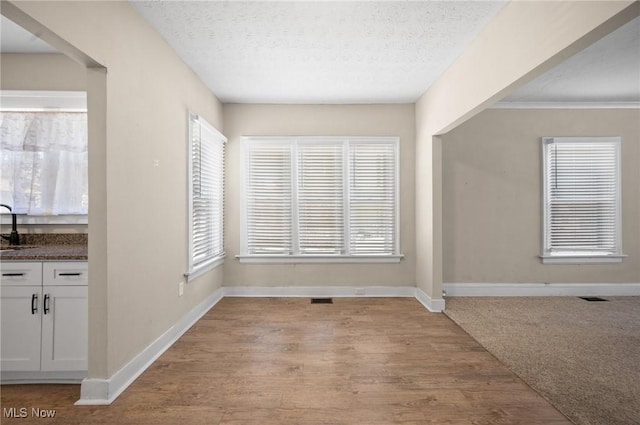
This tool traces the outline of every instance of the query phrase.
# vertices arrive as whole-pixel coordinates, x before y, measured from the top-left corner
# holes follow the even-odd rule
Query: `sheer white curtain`
[[[0,201],[13,207],[15,213],[34,215],[87,214],[88,205],[87,112],[0,112],[0,144],[2,172],[0,176]]]

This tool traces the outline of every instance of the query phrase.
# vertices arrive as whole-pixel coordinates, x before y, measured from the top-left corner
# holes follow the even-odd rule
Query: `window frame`
[[[400,215],[400,138],[395,136],[290,136],[241,136],[241,161],[242,165],[241,178],[241,253],[235,257],[242,263],[281,263],[285,264],[306,263],[399,263],[404,256],[401,252]],[[350,158],[347,153],[349,149],[349,142],[393,143],[394,153],[394,180],[393,184],[395,196],[394,215],[394,252],[390,254],[300,254],[296,251],[292,254],[248,254],[247,231],[248,227],[247,206],[248,191],[247,180],[247,157],[250,144],[254,143],[277,142],[288,142],[293,146],[299,142],[308,143],[327,141],[335,143],[341,141],[344,154],[343,161],[346,165]],[[292,245],[294,249],[300,246],[296,223],[298,220],[297,185],[292,183],[292,228]],[[298,169],[297,160],[292,158],[297,156],[297,149],[293,149],[291,165],[291,177],[297,181]],[[344,183],[346,191],[343,195],[343,200],[348,200],[348,188],[350,176],[348,164],[344,169]],[[343,236],[345,248],[348,253],[349,237],[348,224],[343,231]],[[350,206],[343,204],[343,209],[346,215]],[[350,217],[345,216],[343,221],[348,222]]]
[[[604,137],[583,137],[541,137],[542,165],[542,251],[540,257],[543,264],[579,264],[602,263],[620,263],[626,255],[622,254],[622,215],[621,182],[622,175],[621,156],[621,137],[616,136]],[[614,239],[615,237],[615,247],[613,251],[600,253],[592,251],[553,252],[548,235],[550,224],[548,219],[550,202],[547,177],[549,164],[548,160],[547,149],[555,143],[610,143],[614,145],[616,150],[615,169],[615,203],[616,207]]]
[[[188,238],[188,270],[184,275],[187,283],[220,265],[224,263],[226,255],[224,248],[224,199],[225,181],[224,177],[225,171],[225,147],[227,139],[224,135],[200,116],[194,113],[188,112],[187,125],[188,129],[187,150],[188,159],[187,186],[187,192],[188,200],[187,204],[188,222],[187,230]],[[221,211],[219,240],[221,245],[220,250],[221,254],[212,256],[207,258],[203,261],[195,263],[194,258],[194,209],[193,205],[194,201],[193,172],[194,167],[193,162],[193,143],[195,136],[195,125],[199,125],[204,127],[213,134],[217,142],[222,142],[222,157],[220,166],[222,174],[222,183],[219,189],[219,200],[221,204]]]
[[[43,90],[1,90],[0,92],[0,112],[71,112],[88,114],[87,103],[87,91]],[[24,225],[88,225],[88,213],[81,214],[32,215],[19,214],[19,224]],[[0,224],[9,226],[12,222],[11,214],[4,208],[0,214]]]

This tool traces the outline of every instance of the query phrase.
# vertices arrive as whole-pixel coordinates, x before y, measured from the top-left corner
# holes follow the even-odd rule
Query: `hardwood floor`
[[[311,304],[306,298],[224,298],[142,375],[110,406],[73,406],[79,395],[79,386],[2,386],[2,408],[56,409],[56,418],[2,419],[2,423],[96,424],[269,425],[343,425],[437,424],[442,425],[519,424],[570,425],[569,421],[443,314],[428,313],[414,298],[335,298],[333,304]]]

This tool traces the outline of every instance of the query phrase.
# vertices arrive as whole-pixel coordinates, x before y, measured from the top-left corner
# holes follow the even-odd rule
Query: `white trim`
[[[619,102],[555,102],[543,101],[539,102],[535,101],[502,101],[494,104],[490,109],[640,109],[640,101]]]
[[[446,292],[448,297],[455,296],[501,296],[505,297],[512,296],[640,296],[640,283],[444,283],[443,288]]]
[[[43,224],[50,225],[73,224],[88,224],[88,215],[84,214],[74,215],[61,215],[39,216],[17,214],[18,226],[23,225],[32,225]],[[12,221],[11,214],[7,211],[6,213],[2,212],[0,219],[0,224],[5,225],[11,225]]]
[[[621,232],[622,226],[621,171],[621,144],[622,140],[620,136],[606,136],[602,137],[541,137],[542,165],[542,252],[540,256],[543,264],[575,264],[598,263],[622,263],[622,236]],[[576,144],[611,144],[615,149],[615,224],[614,235],[615,249],[609,252],[595,253],[591,251],[565,252],[554,250],[550,241],[551,229],[550,218],[551,195],[549,176],[550,170],[549,153],[552,146],[558,146]]]
[[[225,252],[215,257],[206,259],[203,263],[198,264],[194,264],[193,243],[194,245],[193,228],[193,215],[194,211],[193,206],[194,199],[193,188],[193,143],[195,135],[194,132],[194,123],[205,128],[215,136],[223,145],[222,171],[224,180],[224,146],[228,140],[224,135],[200,116],[187,110],[187,155],[188,159],[187,170],[187,212],[188,216],[187,225],[188,244],[187,251],[187,264],[188,270],[184,273],[187,283],[224,262]],[[223,216],[221,233],[222,248],[224,251],[224,218]],[[223,181],[221,197],[224,205],[224,181]],[[199,132],[200,143],[203,143]]]
[[[394,142],[399,142],[400,136],[328,136],[320,136],[298,135],[267,136],[249,135],[243,135],[239,139],[254,142],[271,141],[294,140],[299,140],[312,142],[317,141],[342,141],[346,140],[358,142],[385,143]]]
[[[581,264],[604,263],[621,263],[626,255],[599,255],[595,256],[585,255],[544,255],[540,257],[543,264]]]
[[[258,287],[254,286],[224,286],[224,296],[227,297],[415,297],[415,287],[403,286],[396,287],[382,286],[368,286],[364,287],[346,286],[317,286],[303,287],[281,286]]]
[[[15,111],[28,112],[45,111],[68,112],[87,112],[87,95],[86,91],[60,91],[0,90],[0,102],[2,106],[0,110],[5,111]]]
[[[404,255],[386,255],[374,256],[356,255],[352,256],[348,255],[285,255],[236,255],[236,258],[242,263],[398,263],[403,259]]]
[[[161,355],[177,341],[186,331],[223,298],[224,288],[219,288],[212,294],[182,317],[181,319],[113,375],[109,378],[105,379],[88,378],[83,380],[81,386],[81,398],[74,404],[79,405],[106,405],[110,404]]]
[[[1,371],[1,385],[26,384],[30,384],[34,383],[41,384],[80,384],[87,375],[87,371],[63,371],[59,372],[43,371]]]
[[[433,312],[442,312],[445,308],[445,300],[441,298],[439,299],[434,299],[432,298],[419,288],[415,288],[415,297],[428,311]]]
[[[241,176],[241,254],[236,256],[241,262],[254,263],[315,263],[320,262],[333,263],[364,263],[368,262],[397,263],[404,257],[401,253],[400,226],[400,136],[258,136],[240,136],[241,146],[241,162],[243,169]],[[343,256],[327,255],[300,255],[299,239],[298,182],[298,146],[317,142],[327,142],[342,143],[344,167],[343,184],[344,224],[343,228],[344,244],[342,250]],[[392,255],[356,255],[352,256],[348,254],[350,250],[349,207],[351,202],[349,184],[351,169],[349,162],[351,144],[364,143],[371,144],[393,144],[394,166],[394,221],[393,225],[394,243]],[[247,177],[249,166],[247,159],[252,145],[262,145],[270,142],[281,142],[283,146],[289,146],[291,151],[291,250],[295,255],[257,255],[249,254],[247,231],[248,226],[247,203],[248,194]]]
[[[201,276],[220,265],[224,263],[226,257],[226,253],[222,253],[224,255],[210,259],[205,262],[194,267],[190,272],[184,273],[184,276],[187,283],[191,282],[195,279]]]

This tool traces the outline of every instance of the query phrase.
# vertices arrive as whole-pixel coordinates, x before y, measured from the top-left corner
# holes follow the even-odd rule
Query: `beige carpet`
[[[576,424],[581,425],[640,425],[640,297],[604,297],[609,302],[590,302],[574,297],[453,297],[447,299],[445,313],[481,344]]]

